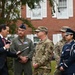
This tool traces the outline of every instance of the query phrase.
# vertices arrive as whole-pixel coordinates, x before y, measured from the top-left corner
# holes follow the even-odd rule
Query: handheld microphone
[[[25,51],[25,50],[29,48],[30,47],[28,47],[24,48],[24,49],[20,51],[21,52],[17,54],[19,55]]]

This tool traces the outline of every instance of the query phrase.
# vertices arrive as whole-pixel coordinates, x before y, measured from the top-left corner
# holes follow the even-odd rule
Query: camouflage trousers
[[[56,69],[54,73],[54,75],[62,75],[60,70]]]
[[[33,75],[50,75],[51,70],[49,69],[34,69]]]

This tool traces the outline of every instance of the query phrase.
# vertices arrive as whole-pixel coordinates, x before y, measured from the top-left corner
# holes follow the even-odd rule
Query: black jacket
[[[4,44],[1,37],[0,38],[0,71],[3,67],[4,69],[5,64],[6,66],[7,60],[7,56],[12,57],[17,57],[16,53],[13,53],[9,51],[5,50],[4,50],[3,46],[4,48]]]

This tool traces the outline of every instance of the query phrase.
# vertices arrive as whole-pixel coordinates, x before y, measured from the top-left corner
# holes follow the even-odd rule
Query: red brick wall
[[[51,12],[51,8],[48,2],[47,3],[47,18],[45,18],[41,20],[31,20],[31,21],[35,28],[36,27],[40,26],[44,26],[48,27],[49,31],[48,35],[51,40],[52,38],[52,34],[57,33],[58,33],[58,30],[63,26],[70,26],[74,31],[75,29],[75,6],[74,4],[72,5],[74,5],[73,7],[74,11],[73,12],[74,14],[73,15],[74,17],[67,19],[61,20],[54,18],[52,18]],[[25,18],[27,17],[25,17],[26,15],[25,9],[26,10],[25,6],[22,6],[22,17]],[[29,27],[27,30],[27,33],[30,33],[31,29]],[[19,22],[18,24],[19,26],[21,22]],[[75,0],[74,1],[74,2],[72,2],[75,3],[75,1]],[[30,20],[30,19],[29,18],[29,20]]]

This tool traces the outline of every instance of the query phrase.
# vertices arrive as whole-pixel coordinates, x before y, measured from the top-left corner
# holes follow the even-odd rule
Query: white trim
[[[29,18],[31,17],[31,9],[29,8],[27,4],[26,5],[26,17]]]
[[[69,17],[73,17],[73,0],[68,0],[68,9]]]
[[[62,8],[58,7],[61,9],[58,10],[57,8],[57,19],[68,19],[69,18],[68,13],[68,0],[66,0],[67,2],[67,7],[66,8]]]
[[[43,0],[42,3],[42,14],[44,18],[47,17],[47,0]]]
[[[39,4],[41,5],[37,5],[36,3],[36,8],[34,9],[32,9],[31,14],[31,19],[42,19],[43,18],[42,15],[42,3]]]
[[[67,67],[68,67],[65,63],[63,64]]]
[[[36,8],[31,10],[28,6],[26,3],[26,16],[27,18],[31,18],[32,20],[36,19],[34,20],[38,19],[42,19],[47,17],[47,0],[44,0],[40,1],[40,4],[38,6],[35,2]],[[40,5],[40,8],[37,7]]]
[[[55,0],[55,4],[54,2],[55,8],[54,7],[55,11],[55,14],[54,12],[52,18],[63,19],[69,19],[69,17],[73,17],[73,0],[67,0],[67,7],[65,8],[60,8],[61,13],[60,11],[59,13],[58,10],[59,12],[58,7],[59,0]],[[60,3],[60,5],[61,5],[61,4]]]

